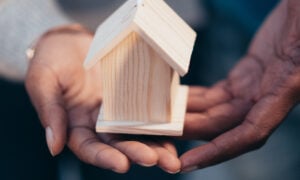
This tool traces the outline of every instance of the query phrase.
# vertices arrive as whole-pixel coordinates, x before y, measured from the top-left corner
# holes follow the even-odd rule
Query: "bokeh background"
[[[118,175],[111,172],[95,168],[82,163],[66,149],[59,157],[52,158],[48,152],[44,137],[44,132],[40,125],[34,110],[25,91],[23,84],[13,82],[1,77],[0,84],[0,117],[1,121],[0,132],[0,179],[7,180],[23,179],[38,180],[83,180],[106,179],[141,179],[146,180],[150,179],[191,180],[205,179],[220,180],[264,180],[268,179],[277,180],[300,180],[300,145],[299,141],[300,133],[300,108],[296,107],[263,147],[256,151],[248,153],[225,163],[187,174],[169,175],[157,168],[143,168],[135,165],[126,175]],[[166,0],[198,33],[198,37],[193,55],[189,74],[181,80],[185,84],[209,86],[224,78],[237,61],[243,56],[253,36],[263,21],[278,2],[278,0],[271,0],[265,1],[255,0]],[[59,4],[66,14],[74,20],[94,29],[124,1],[120,0],[111,0],[107,1],[97,0],[58,0]],[[204,142],[176,142],[180,153]]]

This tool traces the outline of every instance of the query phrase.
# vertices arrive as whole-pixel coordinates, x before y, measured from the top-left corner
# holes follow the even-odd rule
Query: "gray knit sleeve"
[[[0,0],[0,76],[14,80],[23,80],[25,76],[28,64],[25,53],[26,50],[34,40],[38,38],[39,36],[50,28],[56,26],[68,23],[71,21],[61,12],[59,7],[55,0]]]

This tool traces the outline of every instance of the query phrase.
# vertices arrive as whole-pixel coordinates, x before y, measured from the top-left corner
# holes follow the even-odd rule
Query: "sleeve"
[[[63,14],[56,1],[52,0],[21,0],[2,0],[0,3],[0,64],[0,76],[11,80],[20,81],[24,79],[28,65],[25,52],[32,42],[38,38],[42,34],[50,28],[60,25],[71,23],[71,21]]]

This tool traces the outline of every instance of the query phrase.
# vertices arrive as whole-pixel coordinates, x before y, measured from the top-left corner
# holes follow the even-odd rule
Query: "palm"
[[[89,46],[91,42],[91,36],[68,36],[54,36],[43,41],[43,45],[38,49],[37,54],[31,65],[27,79],[27,87],[33,102],[40,116],[43,125],[46,127],[51,123],[57,126],[54,136],[58,137],[54,146],[55,152],[52,154],[57,154],[61,149],[66,141],[71,150],[82,160],[99,167],[113,170],[117,172],[126,172],[130,166],[130,162],[137,163],[146,166],[158,165],[165,170],[172,173],[178,172],[180,168],[180,163],[177,157],[176,149],[171,142],[162,140],[158,141],[139,137],[103,134],[95,134],[95,125],[101,102],[100,73],[100,68],[96,65],[93,69],[86,71],[83,67],[83,60],[86,55]],[[37,84],[44,84],[37,88]],[[47,82],[45,86],[45,78]],[[64,139],[68,136],[68,140]]]

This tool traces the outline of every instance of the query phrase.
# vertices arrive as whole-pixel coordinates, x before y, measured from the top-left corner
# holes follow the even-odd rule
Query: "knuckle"
[[[265,144],[269,136],[269,133],[265,130],[259,130],[257,133],[257,137],[254,142],[256,142],[254,143],[258,146],[256,147],[259,148]]]
[[[259,126],[251,121],[247,120],[249,121],[245,121],[248,126],[250,133],[249,137],[251,137],[251,140],[249,144],[252,148],[253,149],[258,149],[263,146],[266,142],[270,134],[268,128],[263,128]]]

